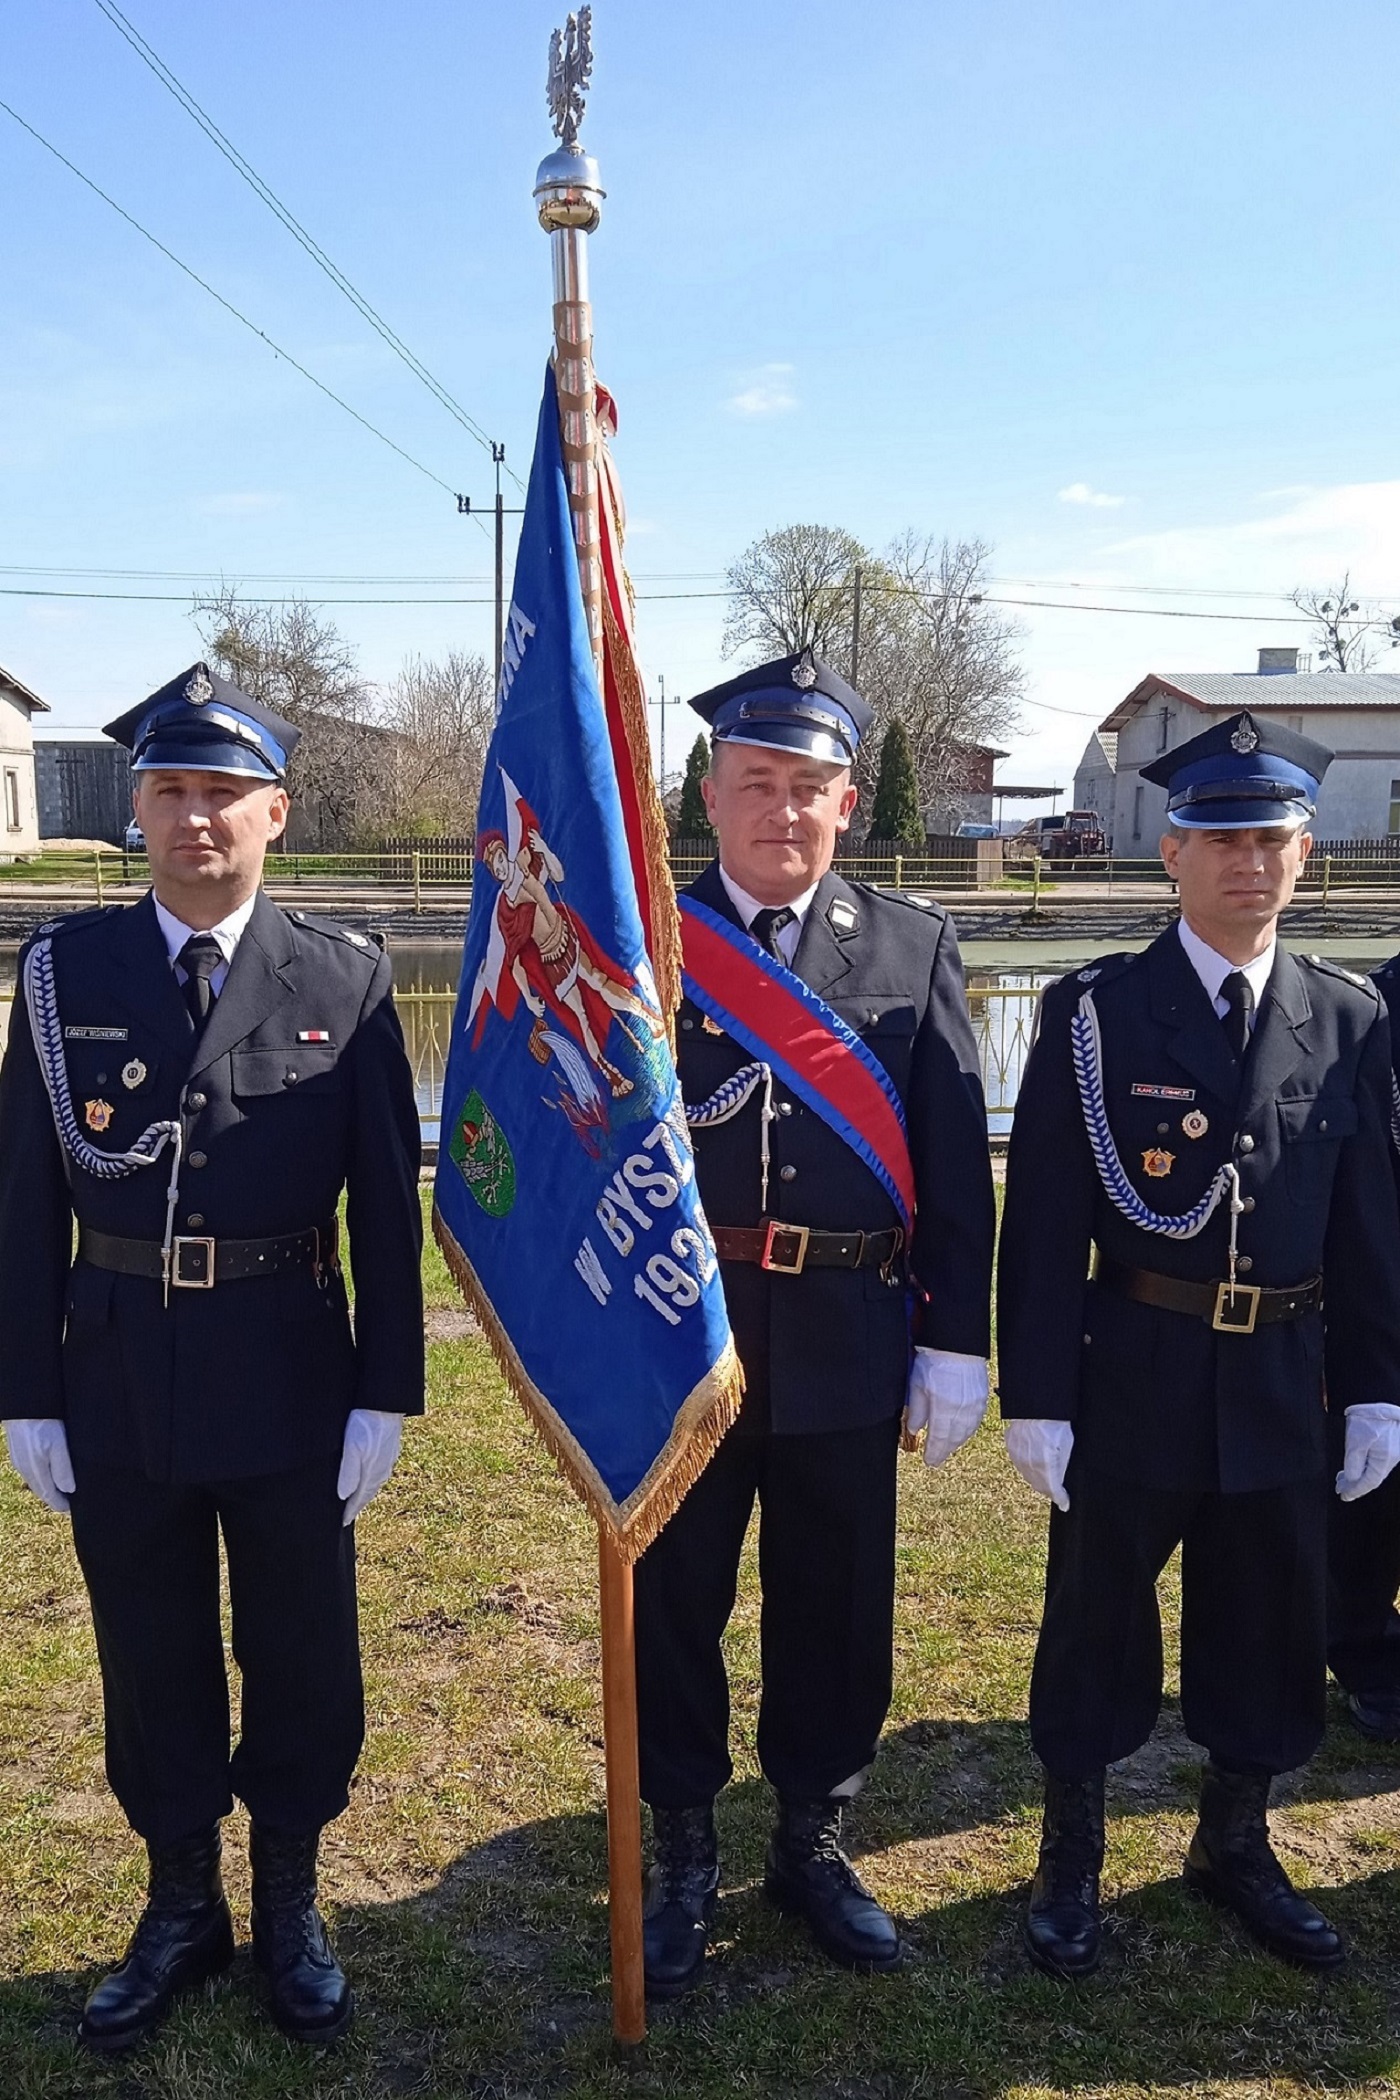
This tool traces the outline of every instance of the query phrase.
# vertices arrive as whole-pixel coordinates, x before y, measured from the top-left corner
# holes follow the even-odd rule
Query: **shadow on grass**
[[[1325,1984],[1282,1968],[1255,1950],[1234,1924],[1190,1899],[1175,1876],[1181,1828],[1193,1802],[1190,1774],[1170,1765],[1147,1805],[1113,1782],[1106,1957],[1101,1976],[1079,1990],[1059,1987],[1031,1972],[1020,1949],[1020,1915],[1035,1847],[1039,1787],[1023,1729],[1012,1724],[920,1723],[895,1733],[852,1819],[851,1842],[877,1892],[897,1911],[913,1951],[906,1971],[884,1979],[856,1979],[828,1966],[799,1928],[773,1914],[761,1892],[772,1796],[753,1779],[731,1786],[718,1810],[726,1878],[704,1985],[681,2005],[655,2009],[646,2047],[622,2060],[610,2046],[606,1967],[606,1840],[601,1814],[560,1815],[511,1829],[455,1858],[432,1886],[401,1900],[338,1906],[327,1889],[334,1936],[359,1991],[360,2015],[350,2040],[323,2056],[286,2044],[258,2014],[246,1949],[230,1975],[179,2009],[155,2041],[121,2065],[97,2063],[74,2048],[72,2027],[97,1970],[58,1972],[0,1983],[0,2087],[6,2100],[195,2100],[477,2095],[718,2096],[750,2092],[818,2100],[905,2100],[908,2095],[991,2095],[1012,2086],[1169,2088],[1202,2082],[1246,2088],[1287,2075],[1314,2082],[1386,2078],[1400,2060],[1400,1875],[1389,1868],[1315,1889],[1354,1947],[1351,1968]]]

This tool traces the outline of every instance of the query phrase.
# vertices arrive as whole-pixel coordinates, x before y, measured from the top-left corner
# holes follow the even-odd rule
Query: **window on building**
[[[1159,738],[1159,754],[1167,752],[1169,742],[1171,718],[1170,709],[1164,705],[1160,711]]]
[[[5,768],[3,778],[3,797],[5,821],[8,831],[18,831],[21,827],[20,788],[19,774],[16,769]]]
[[[1142,821],[1144,790],[1139,784],[1134,790],[1133,817],[1133,835],[1135,842],[1140,839],[1142,828]]]
[[[1392,779],[1390,786],[1389,814],[1388,829],[1391,835],[1400,834],[1400,780]]]

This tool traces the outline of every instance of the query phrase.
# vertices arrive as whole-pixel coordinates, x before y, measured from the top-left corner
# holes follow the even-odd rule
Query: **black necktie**
[[[186,973],[183,995],[196,1030],[201,1030],[212,1008],[215,998],[211,982],[212,974],[223,964],[223,953],[216,939],[210,933],[197,933],[188,940],[177,957],[178,964]]]
[[[1228,974],[1221,985],[1220,996],[1227,1002],[1227,1012],[1221,1019],[1235,1057],[1243,1064],[1250,1040],[1250,1020],[1254,1007],[1254,995],[1248,979],[1243,970],[1235,970]]]
[[[781,962],[784,960],[778,942],[778,936],[784,928],[794,922],[796,915],[789,907],[760,909],[748,927],[752,936],[770,957]]]

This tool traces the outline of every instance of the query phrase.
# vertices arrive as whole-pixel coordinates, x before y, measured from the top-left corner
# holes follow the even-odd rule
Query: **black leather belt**
[[[716,1250],[722,1261],[753,1263],[772,1273],[797,1276],[807,1267],[856,1269],[872,1267],[888,1270],[901,1252],[905,1236],[899,1227],[877,1233],[820,1231],[774,1220],[758,1228],[713,1227]]]
[[[294,1234],[250,1240],[178,1236],[171,1243],[168,1280],[171,1287],[211,1290],[216,1284],[266,1276],[306,1265],[333,1272],[338,1266],[338,1224],[334,1220],[327,1226],[310,1228]],[[166,1281],[166,1254],[160,1242],[109,1235],[84,1225],[79,1230],[78,1257],[93,1266],[121,1274]]]
[[[1200,1317],[1221,1333],[1252,1334],[1257,1326],[1295,1320],[1318,1310],[1322,1302],[1322,1277],[1316,1277],[1293,1288],[1272,1288],[1236,1283],[1232,1291],[1228,1281],[1197,1283],[1135,1268],[1099,1254],[1094,1279],[1102,1287],[1143,1304]]]

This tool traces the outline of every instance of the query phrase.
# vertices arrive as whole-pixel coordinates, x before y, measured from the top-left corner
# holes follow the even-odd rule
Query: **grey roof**
[[[29,709],[31,714],[35,712],[51,713],[50,705],[37,696],[16,677],[0,665],[0,684],[12,692],[17,699]]]
[[[1389,673],[1291,673],[1257,674],[1184,673],[1159,675],[1164,682],[1209,706],[1227,709],[1275,706],[1293,709],[1344,706],[1400,705],[1400,675]]]

